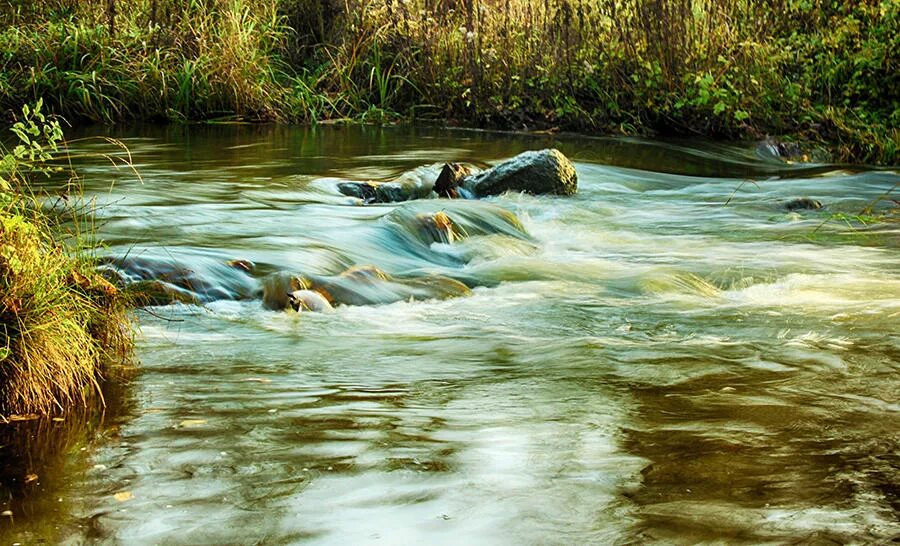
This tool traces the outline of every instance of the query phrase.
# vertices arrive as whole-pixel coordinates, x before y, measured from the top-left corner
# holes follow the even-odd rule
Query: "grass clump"
[[[280,121],[295,118],[290,95],[290,79],[275,52],[285,30],[272,2],[255,3],[242,0],[199,2],[148,1],[96,3],[67,3],[54,10],[51,3],[0,10],[0,21],[7,23],[0,35],[0,106],[13,109],[42,97],[50,109],[71,121],[113,122],[123,120],[190,120],[219,118]]]
[[[89,250],[63,241],[64,234],[51,217],[42,212],[39,198],[29,192],[29,177],[54,170],[49,165],[62,135],[57,122],[48,122],[40,112],[39,102],[34,111],[25,108],[24,119],[13,127],[20,141],[11,151],[5,152],[0,160],[0,415],[31,413],[56,413],[84,403],[100,392],[100,385],[111,361],[127,358],[132,350],[131,324],[125,299],[115,287],[96,273]]]

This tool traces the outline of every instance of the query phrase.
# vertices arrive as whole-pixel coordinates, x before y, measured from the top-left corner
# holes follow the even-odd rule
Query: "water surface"
[[[128,145],[142,179],[97,157],[78,160],[90,197],[96,199],[105,256],[184,264],[212,284],[200,305],[176,304],[139,311],[141,371],[102,425],[92,425],[73,442],[56,441],[8,472],[13,517],[0,520],[0,540],[7,542],[413,544],[599,544],[629,542],[819,543],[888,541],[899,536],[900,430],[900,223],[864,224],[854,217],[900,181],[898,172],[841,166],[787,164],[751,146],[410,129],[228,127],[138,128],[117,134]],[[557,146],[577,163],[580,193],[573,197],[506,195],[478,202],[437,200],[363,206],[335,191],[335,180],[434,176],[445,160],[491,165],[525,150]],[[331,315],[268,310],[255,292],[271,274],[336,276],[348,268],[365,264],[402,279],[440,274],[473,287],[466,297],[338,307]],[[468,224],[467,236],[451,243],[416,240],[413,219],[440,211]],[[825,203],[820,211],[786,212],[784,202],[805,195]],[[40,484],[10,488],[23,466],[40,470]],[[234,259],[254,262],[250,281],[232,282]],[[80,141],[72,146],[81,153],[110,151],[104,142]],[[244,291],[245,300],[216,297],[216,283]],[[506,212],[517,216],[523,230],[508,228]],[[875,212],[896,206],[882,200]]]

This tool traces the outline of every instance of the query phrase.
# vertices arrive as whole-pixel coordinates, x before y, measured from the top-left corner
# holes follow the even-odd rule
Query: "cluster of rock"
[[[458,279],[432,273],[394,276],[372,265],[355,266],[337,274],[299,274],[287,271],[265,273],[270,267],[257,265],[247,260],[222,261],[208,256],[178,257],[170,255],[154,256],[139,252],[120,258],[103,259],[100,270],[109,281],[128,290],[141,305],[166,305],[171,303],[204,304],[219,300],[261,300],[265,308],[326,311],[336,305],[373,305],[412,300],[441,299],[467,295],[476,281],[461,271]],[[415,260],[423,260],[452,270],[464,266],[471,257],[466,253],[444,253],[432,245],[452,245],[469,237],[498,235],[517,240],[520,245],[532,245],[532,240],[514,214],[492,203],[474,202],[463,206],[426,206],[424,211],[399,206],[380,219],[364,240],[390,248]]]
[[[524,152],[505,162],[481,172],[477,172],[472,167],[458,163],[445,164],[436,180],[429,184],[418,184],[407,182],[342,182],[337,185],[339,191],[345,195],[357,198],[366,203],[390,203],[430,197],[459,198],[481,198],[514,191],[532,194],[571,195],[577,192],[577,174],[571,161],[557,149]]]
[[[257,278],[255,265],[245,260],[221,262],[208,258],[193,259],[190,264],[169,258],[131,257],[106,260],[101,269],[109,280],[136,293],[144,305],[157,305],[175,302],[201,304],[220,299],[261,299],[266,308],[326,312],[338,305],[371,305],[410,300],[439,299],[462,296],[470,293],[470,286],[456,279],[434,274],[397,278],[372,265],[354,267],[335,275],[297,275],[284,271]],[[571,195],[577,191],[577,175],[571,161],[555,148],[523,153],[492,168],[479,172],[473,167],[458,163],[445,164],[434,182],[340,182],[336,185],[341,193],[357,198],[363,203],[390,203],[423,198],[475,199],[514,191],[534,194]],[[379,243],[434,260],[455,260],[442,255],[428,254],[434,243],[452,244],[471,235],[502,234],[528,242],[530,237],[512,213],[489,203],[471,203],[449,214],[444,210],[419,214],[400,206],[384,217],[380,227]],[[805,196],[782,204],[788,212],[822,209],[823,203]],[[446,263],[451,266],[464,264]]]

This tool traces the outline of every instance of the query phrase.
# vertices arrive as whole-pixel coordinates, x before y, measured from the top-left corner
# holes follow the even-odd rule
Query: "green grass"
[[[97,3],[11,3],[0,11],[6,30],[0,33],[0,108],[14,110],[43,96],[53,111],[74,122],[161,119],[184,121],[227,118],[260,121],[307,122],[342,119],[376,122],[423,118],[481,127],[572,130],[608,134],[669,134],[757,140],[770,135],[824,144],[837,160],[891,164],[900,159],[900,3],[881,0],[512,0],[191,0],[117,0]]]
[[[0,162],[0,415],[29,413],[48,414],[62,412],[76,406],[83,406],[101,393],[100,385],[111,369],[109,363],[127,360],[132,351],[132,332],[126,297],[96,272],[90,250],[78,242],[88,240],[91,233],[80,228],[88,218],[75,211],[67,211],[76,218],[73,228],[63,229],[54,218],[42,212],[41,197],[32,194],[29,183],[32,177],[52,173],[53,156],[62,137],[59,125],[44,118],[38,104],[34,111],[26,108],[22,121],[14,126],[19,144],[3,153]]]
[[[290,87],[291,77],[273,51],[285,30],[280,24],[281,18],[272,10],[241,0],[210,4],[210,8],[189,7],[175,22],[148,24],[143,11],[147,6],[119,6],[120,20],[113,35],[107,25],[93,23],[103,18],[89,11],[67,18],[54,18],[41,12],[18,24],[9,25],[0,35],[0,81],[22,83],[18,85],[0,85],[0,106],[14,110],[41,97],[52,111],[72,122],[111,122],[125,120],[190,120],[223,117],[274,121],[297,119]]]
[[[422,0],[377,2],[358,0],[344,20],[343,30],[321,62],[333,69],[325,88],[335,95],[357,97],[353,104],[378,104],[380,88],[361,86],[371,65],[404,77],[402,86],[397,82],[390,108],[407,115],[411,110],[468,125],[520,128],[553,128],[602,133],[701,135],[710,137],[759,139],[771,134],[825,143],[837,160],[884,163],[897,163],[900,135],[900,3],[871,1],[786,0],[764,3],[741,0],[464,0],[453,13],[427,9],[436,2]]]

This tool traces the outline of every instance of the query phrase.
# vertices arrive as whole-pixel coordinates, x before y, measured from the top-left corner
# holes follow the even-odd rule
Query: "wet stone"
[[[396,182],[342,182],[337,185],[338,191],[345,195],[358,198],[366,204],[373,203],[392,203],[413,200],[424,196],[418,187],[413,184],[407,184]],[[432,191],[427,187],[428,192]]]
[[[805,197],[791,200],[784,205],[784,208],[789,211],[808,210],[817,210],[823,208],[823,205],[820,201]]]
[[[358,198],[366,202],[373,202],[375,198],[375,187],[371,184],[367,182],[342,182],[337,185],[338,191],[344,195]]]
[[[457,163],[446,163],[443,167],[434,185],[434,190],[440,197],[455,198],[459,197],[458,189],[466,177],[472,175],[473,171],[471,167]]]
[[[524,152],[507,161],[488,170],[465,178],[462,186],[478,197],[482,197],[501,194],[508,191],[517,191],[537,195],[544,194],[571,195],[577,193],[577,173],[571,161],[557,149],[544,149],[546,150]]]
[[[331,311],[333,308],[329,301],[320,293],[313,290],[297,290],[287,294],[289,306],[298,312],[302,311],[323,312]]]

